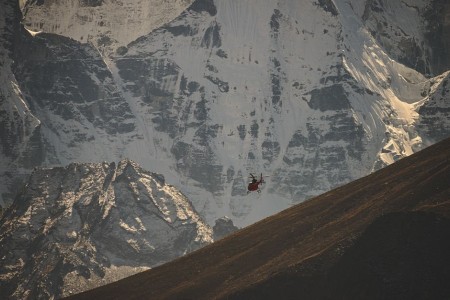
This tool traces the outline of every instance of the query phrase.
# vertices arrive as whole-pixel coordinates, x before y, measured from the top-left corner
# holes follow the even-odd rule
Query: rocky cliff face
[[[450,126],[448,122],[443,122],[440,120],[448,120],[450,117],[450,103],[449,99],[450,95],[450,72],[446,72],[437,78],[442,78],[442,80],[435,81],[431,87],[432,91],[429,100],[419,107],[418,111],[420,115],[416,126],[423,137],[431,139],[431,141],[437,141],[445,139],[449,134],[450,130]]]
[[[43,155],[44,150],[40,144],[40,121],[33,113],[21,90],[20,85],[15,76],[13,67],[16,45],[21,39],[25,32],[18,22],[20,15],[19,7],[17,1],[9,1],[1,4],[0,17],[0,37],[2,41],[0,48],[0,153],[0,198],[5,198],[11,200],[14,196],[14,191],[20,186],[20,182],[26,175],[29,171],[23,170],[40,163]],[[35,161],[29,160],[31,156],[35,158]],[[4,202],[0,200],[0,205],[4,206]]]
[[[450,21],[449,17],[450,9],[450,5],[448,1],[436,0],[431,1],[415,0],[399,1],[371,0],[366,2],[362,18],[365,24],[371,33],[390,56],[405,65],[422,73],[436,76],[448,70],[450,65],[448,48],[449,38],[449,27]]]
[[[114,163],[78,164],[49,169],[36,169],[32,174],[27,185],[5,213],[0,224],[0,255],[1,259],[0,276],[0,291],[2,296],[13,299],[57,298],[107,283],[166,262],[212,242],[212,229],[204,223],[186,197],[174,187],[166,184],[163,176],[145,171],[132,161],[124,160],[116,167]]]
[[[448,71],[450,67],[450,2],[438,0],[431,1],[412,0],[397,2],[378,0],[366,1],[366,3],[362,19],[372,35],[391,57],[403,64],[430,77],[437,76],[429,80],[428,86],[422,92],[425,101],[417,103],[419,117],[416,125],[421,135],[427,143],[439,141],[449,136],[448,122],[437,121],[448,119],[449,115],[448,78]],[[411,20],[421,20],[417,22]]]
[[[238,227],[234,226],[233,222],[230,218],[226,217],[222,217],[222,218],[217,219],[213,228],[213,236],[215,241],[216,241],[230,234],[239,229]]]
[[[41,156],[27,154],[25,143],[17,142],[18,150],[34,159],[28,166],[16,158],[9,158],[8,172],[14,168],[27,172],[30,165],[66,164],[75,161],[117,161],[125,157],[131,158],[147,168],[164,174],[169,182],[177,186],[192,199],[194,205],[211,225],[218,216],[229,215],[238,226],[244,226],[300,201],[367,174],[376,169],[387,165],[449,135],[447,80],[446,64],[437,62],[442,53],[437,37],[431,37],[431,20],[446,30],[446,3],[438,1],[412,0],[392,3],[387,1],[320,1],[312,3],[293,1],[225,1],[199,0],[194,2],[172,1],[166,8],[177,7],[160,19],[139,18],[151,4],[130,1],[76,1],[68,8],[63,2],[43,1],[22,3],[24,22],[29,29],[49,32],[33,36],[22,32],[8,36],[12,42],[18,34],[26,47],[13,43],[14,62],[9,68],[24,96],[24,101],[41,125],[33,140]],[[248,172],[270,175],[260,195],[246,194]],[[430,15],[432,8],[442,6],[443,10],[436,16]],[[8,203],[8,193],[4,192],[3,201]],[[130,31],[126,24],[140,29]]]
[[[157,1],[129,0],[77,0],[51,1],[19,0],[21,10],[26,17],[24,21],[25,26],[40,31],[53,33],[94,45],[102,53],[107,54],[121,46],[125,46],[141,36],[146,34],[165,23],[170,21],[178,15],[194,1],[191,0]]]

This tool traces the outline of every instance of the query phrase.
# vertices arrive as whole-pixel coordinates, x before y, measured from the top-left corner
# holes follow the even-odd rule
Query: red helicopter
[[[251,192],[256,191],[259,193],[261,193],[261,191],[259,187],[260,184],[264,183],[263,176],[261,172],[260,178],[258,181],[257,179],[254,175],[250,173],[250,178],[252,178],[252,180],[248,185],[248,189],[247,194]]]

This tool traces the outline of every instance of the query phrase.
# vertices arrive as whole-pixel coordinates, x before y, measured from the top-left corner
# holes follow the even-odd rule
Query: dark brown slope
[[[450,138],[422,151],[361,179],[305,202],[239,231],[226,238],[186,256],[154,269],[75,296],[70,299],[267,299],[280,298],[325,299],[329,297],[335,299],[363,298],[368,295],[373,299],[406,299],[413,289],[423,290],[420,282],[424,277],[427,284],[423,300],[446,292],[445,288],[439,288],[440,279],[450,282],[449,244],[450,190]],[[440,262],[441,269],[435,269],[436,261]],[[413,273],[423,273],[423,278]],[[414,275],[409,279],[408,274]]]

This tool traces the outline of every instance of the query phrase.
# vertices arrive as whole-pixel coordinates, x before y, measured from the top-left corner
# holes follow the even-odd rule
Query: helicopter
[[[251,192],[258,191],[256,192],[261,193],[261,190],[259,186],[264,183],[264,181],[262,173],[261,173],[259,181],[251,172],[250,174],[250,178],[253,180],[248,184],[247,193],[248,194]]]

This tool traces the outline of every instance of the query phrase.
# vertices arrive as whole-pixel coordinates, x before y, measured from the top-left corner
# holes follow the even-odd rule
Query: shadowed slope
[[[263,281],[236,292],[227,299],[278,299],[281,294],[283,299],[432,299],[445,299],[450,293],[450,287],[447,283],[450,279],[450,223],[450,219],[428,212],[418,211],[389,213],[376,219],[349,248],[338,247],[312,259],[305,264],[294,265]],[[325,268],[331,257],[333,264],[330,268]]]
[[[450,216],[450,138],[439,143],[370,175],[281,212],[241,230],[226,238],[186,256],[154,269],[73,297],[72,299],[215,299],[229,298],[256,299],[265,294],[265,298],[302,296],[306,299],[317,298],[327,298],[328,291],[321,288],[329,283],[331,287],[342,288],[339,274],[345,270],[357,271],[360,266],[351,264],[351,251],[363,261],[370,260],[368,249],[378,244],[369,228],[396,228],[395,220],[402,217],[401,212],[406,213],[406,223],[413,223],[424,214],[427,228],[436,220],[444,220],[440,229],[441,235],[449,234],[446,225]],[[406,229],[380,239],[380,243],[390,240],[399,241],[397,237],[407,233],[414,239],[414,234]],[[364,295],[365,286],[355,294]],[[444,269],[444,278],[450,277],[448,270]],[[437,237],[432,245],[440,246]],[[414,254],[409,262],[413,262],[418,256]],[[394,250],[400,244],[391,243]],[[419,217],[410,212],[419,212]],[[382,249],[373,253],[384,253]],[[369,271],[365,279],[370,280]],[[411,268],[416,271],[422,268]],[[433,280],[433,269],[430,276]],[[440,250],[436,253],[446,253]]]

